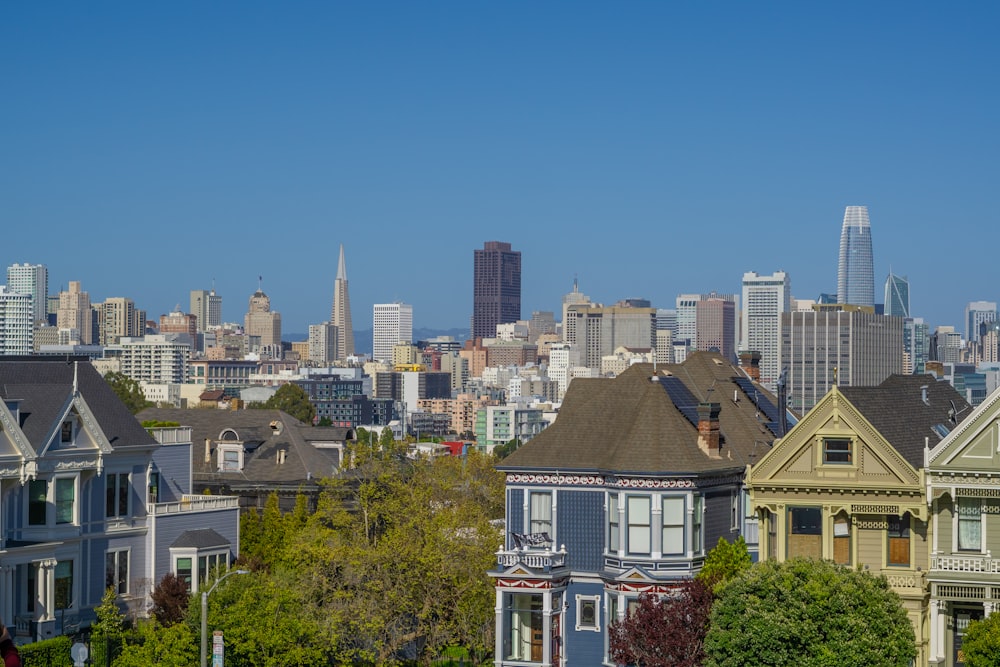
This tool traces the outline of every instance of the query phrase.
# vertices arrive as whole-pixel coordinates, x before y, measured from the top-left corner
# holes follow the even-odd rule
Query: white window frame
[[[200,561],[201,557],[225,556],[227,567],[231,567],[230,552],[230,547],[216,547],[201,549],[189,547],[170,548],[170,554],[171,572],[179,577],[177,563],[178,559],[190,558],[192,562],[191,567],[191,579],[190,592],[195,594],[199,591],[201,582],[206,579],[206,573],[200,572]]]
[[[218,472],[239,472],[243,470],[244,466],[244,448],[242,444],[227,444],[219,441],[218,445],[217,458],[218,456],[217,464]],[[235,453],[237,456],[237,468],[234,469],[226,467],[225,456],[228,453]]]
[[[685,556],[687,550],[686,527],[687,508],[686,495],[662,495],[660,501],[662,511],[661,530],[661,552],[663,557]],[[676,530],[680,529],[680,542],[679,549],[672,549],[668,551],[668,541],[665,536],[668,530]],[[680,523],[668,523],[667,504],[676,504],[679,500]]]
[[[953,551],[956,553],[985,553],[985,545],[987,544],[986,523],[983,516],[983,499],[979,498],[961,497],[955,498],[954,509],[954,521],[953,538],[954,544]],[[975,502],[979,504],[979,518],[980,536],[978,549],[974,548],[962,548],[960,545],[960,531],[961,515],[959,506],[963,501],[968,502]]]
[[[626,538],[626,552],[628,555],[641,556],[652,556],[652,540],[653,536],[652,513],[653,504],[651,495],[626,495],[626,525],[627,529]],[[633,548],[633,527],[640,531],[645,526],[647,547],[645,551],[638,551]],[[645,523],[633,522],[632,501],[645,501],[646,505],[646,510],[643,514]]]
[[[555,544],[555,503],[554,492],[550,491],[528,491],[527,533],[535,533],[546,532]],[[547,521],[543,518],[534,518],[536,506],[534,500],[537,498],[548,498],[548,517]],[[544,528],[547,522],[548,530],[536,530],[536,528]]]
[[[608,542],[607,549],[608,553],[612,554],[616,554],[620,553],[621,547],[621,504],[618,492],[614,491],[608,493],[608,509],[607,538]]]
[[[130,589],[129,583],[131,572],[131,564],[130,560],[131,552],[131,548],[123,548],[109,549],[106,551],[105,566],[105,590],[110,587],[113,587],[117,596],[128,596]],[[107,569],[109,556],[114,558],[114,568],[113,583],[108,582]],[[120,578],[122,558],[125,563],[125,574],[124,581]],[[125,590],[121,590],[123,586]]]
[[[23,512],[23,526],[29,531],[69,527],[78,527],[80,523],[80,480],[78,475],[74,474],[68,475],[62,474],[30,480],[23,488],[25,501]],[[73,498],[72,519],[67,522],[58,522],[57,489],[61,480],[72,480]],[[31,494],[30,496],[31,484],[35,482],[42,482],[46,483],[45,516],[45,522],[32,524],[30,520]]]
[[[576,604],[576,631],[584,631],[601,632],[601,618],[600,618],[602,595],[582,595],[578,594],[575,596]],[[586,625],[582,624],[582,612],[583,608],[586,603],[593,604],[593,609],[594,617],[592,625]]]
[[[132,476],[130,472],[106,472],[105,477],[105,518],[111,520],[119,520],[131,517],[132,513],[131,490],[132,492]],[[112,478],[114,478],[114,514],[107,514],[107,494]],[[125,492],[126,509],[124,514],[118,513],[121,503],[121,499],[119,494],[120,488],[120,479],[123,475],[127,481]]]

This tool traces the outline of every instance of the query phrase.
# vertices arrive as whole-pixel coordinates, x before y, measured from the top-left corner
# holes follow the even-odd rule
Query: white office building
[[[105,357],[119,359],[121,372],[140,383],[165,384],[181,384],[187,381],[191,348],[187,342],[180,340],[179,334],[161,334],[142,337],[122,337],[119,343],[105,348]]]
[[[7,287],[11,293],[31,295],[32,321],[42,321],[47,319],[48,274],[46,265],[32,265],[26,264],[15,264],[7,268]]]
[[[397,302],[386,304],[374,304],[373,309],[373,359],[377,361],[391,361],[393,357],[393,349],[398,343],[412,344],[412,305]]]
[[[30,294],[13,292],[6,286],[0,285],[0,355],[27,355],[33,353],[33,339],[32,298]]]
[[[769,276],[748,272],[743,275],[742,284],[742,312],[739,351],[755,351],[761,353],[760,372],[762,385],[774,392],[781,372],[781,314],[791,311],[791,298],[789,277],[786,273],[779,271]]]

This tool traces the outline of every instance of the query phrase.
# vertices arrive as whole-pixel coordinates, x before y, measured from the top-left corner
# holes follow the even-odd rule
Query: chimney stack
[[[699,449],[712,458],[721,458],[720,432],[719,417],[721,410],[721,403],[700,402],[697,407],[698,419],[698,441]]]
[[[750,379],[756,382],[760,382],[760,371],[761,353],[758,351],[739,351],[739,362],[740,368],[746,372]]]
[[[206,464],[211,463],[211,439],[205,437],[204,456],[204,461]]]

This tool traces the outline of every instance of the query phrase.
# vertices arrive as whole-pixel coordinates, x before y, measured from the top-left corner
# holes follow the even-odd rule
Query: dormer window
[[[244,461],[244,449],[242,445],[227,444],[220,442],[218,446],[218,468],[219,472],[238,472],[243,469]]]
[[[60,432],[60,443],[64,445],[73,445],[74,427],[74,423],[72,419],[67,419],[62,422]]]
[[[835,465],[851,465],[853,462],[852,440],[844,438],[825,438],[823,441],[823,463]]]

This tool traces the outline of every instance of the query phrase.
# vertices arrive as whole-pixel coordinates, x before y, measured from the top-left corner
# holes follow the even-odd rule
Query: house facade
[[[970,621],[981,619],[1000,609],[1000,559],[992,555],[1000,552],[1000,391],[995,391],[973,411],[966,413],[967,418],[927,455],[927,494],[933,531],[930,547],[930,565],[927,576],[930,596],[930,665],[956,667],[964,665],[961,642]]]
[[[757,463],[750,468],[748,483],[752,507],[760,522],[761,558],[783,560],[794,557],[825,559],[885,576],[893,590],[899,595],[914,628],[918,650],[917,665],[928,665],[931,633],[929,597],[927,583],[933,527],[927,503],[926,477],[923,465],[926,447],[941,442],[957,424],[956,413],[969,406],[952,387],[929,376],[899,376],[892,376],[876,387],[834,387]]]
[[[170,558],[172,541],[208,527],[219,536],[214,547],[215,563],[228,565],[238,552],[238,505],[235,499],[214,498],[212,506],[200,505],[190,495],[190,438],[163,435],[180,441],[164,445],[143,428],[89,362],[71,359],[26,357],[0,361],[0,561],[0,612],[19,641],[33,641],[75,632],[94,620],[93,610],[109,586],[117,591],[121,603],[143,613],[153,585],[168,571],[174,571],[186,561]]]
[[[697,352],[683,364],[656,368],[649,364],[635,364],[615,379],[577,379],[570,387],[556,422],[509,456],[497,467],[506,474],[506,533],[491,574],[496,586],[496,667],[519,665],[608,665],[608,625],[621,619],[643,592],[666,593],[701,570],[706,552],[722,537],[730,541],[742,534],[756,552],[756,520],[747,516],[748,504],[742,477],[749,462],[764,453],[779,430],[774,399],[718,354]]]

